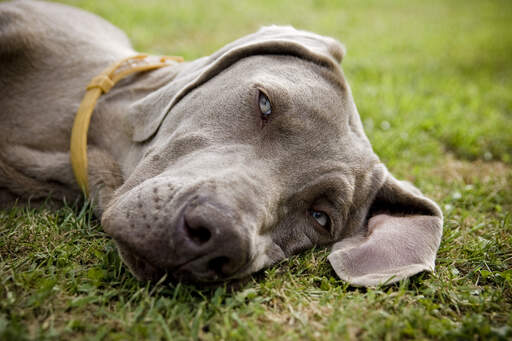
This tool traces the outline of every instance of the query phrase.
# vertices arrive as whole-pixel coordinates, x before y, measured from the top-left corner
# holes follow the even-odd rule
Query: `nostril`
[[[190,225],[185,219],[185,229],[190,240],[199,245],[201,245],[209,241],[211,237],[211,233],[210,230],[200,225],[198,226]]]
[[[225,271],[225,267],[229,264],[230,260],[228,257],[224,256],[220,256],[215,258],[214,258],[208,262],[208,269],[213,270],[218,276],[222,277],[230,274]]]

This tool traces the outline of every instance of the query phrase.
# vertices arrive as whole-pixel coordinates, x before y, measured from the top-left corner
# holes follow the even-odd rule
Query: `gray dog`
[[[88,135],[88,184],[90,196],[104,229],[115,241],[122,259],[136,277],[143,280],[156,280],[166,273],[177,279],[199,282],[214,282],[243,277],[315,245],[333,245],[328,258],[337,274],[351,284],[369,286],[393,282],[425,270],[432,271],[442,232],[442,214],[438,206],[410,184],[396,180],[375,155],[365,134],[347,83],[339,66],[345,51],[336,40],[287,27],[268,27],[227,45],[210,56],[132,75],[121,81],[97,102]],[[23,1],[0,3],[0,207],[10,207],[21,199],[35,204],[51,195],[53,199],[73,201],[82,195],[69,163],[70,134],[76,112],[89,81],[112,63],[136,54],[126,36],[118,29],[95,15],[54,3]]]

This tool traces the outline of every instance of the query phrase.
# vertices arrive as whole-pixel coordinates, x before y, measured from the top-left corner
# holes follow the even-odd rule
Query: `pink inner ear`
[[[379,263],[387,259],[390,264],[406,264],[409,262],[417,262],[421,260],[423,256],[423,249],[429,246],[432,232],[430,221],[436,217],[424,216],[393,216],[386,214],[378,214],[368,220],[368,231],[365,242],[359,246],[363,248],[368,248],[369,253],[374,255],[381,254],[376,257]]]
[[[392,216],[385,214],[379,214],[377,215],[372,217],[368,222],[368,235],[372,234],[377,227],[378,229],[379,225],[381,225],[388,219],[392,219]]]
[[[355,236],[341,241],[333,246],[333,251],[328,258],[338,275],[352,284],[365,286],[383,283],[391,283],[425,270],[432,271],[434,267],[435,254],[440,242],[442,221],[439,217],[418,215],[410,216],[393,216],[386,214],[378,214],[368,220],[368,231],[366,236]]]

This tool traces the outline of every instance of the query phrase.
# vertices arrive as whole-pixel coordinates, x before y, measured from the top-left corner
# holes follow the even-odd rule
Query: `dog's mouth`
[[[210,270],[200,274],[194,273],[188,269],[190,265],[201,257],[194,258],[182,263],[165,269],[156,265],[145,257],[132,250],[126,245],[116,240],[116,245],[119,251],[120,257],[137,279],[144,281],[158,282],[165,274],[169,280],[179,281],[185,283],[203,283],[209,285],[214,285],[230,281],[238,281],[242,278],[247,276],[247,274],[242,274],[242,270],[248,266],[253,260],[252,258],[247,261],[247,263],[242,265],[232,276],[226,277],[219,275],[216,271]]]

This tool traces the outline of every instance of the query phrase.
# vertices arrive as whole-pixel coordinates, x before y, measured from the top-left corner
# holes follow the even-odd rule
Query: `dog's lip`
[[[149,261],[131,248],[122,242],[116,240],[116,244],[124,261],[132,271],[131,271],[138,279],[147,280],[157,280],[161,278],[165,273],[159,268],[155,266]],[[146,271],[150,268],[150,272]]]
[[[225,282],[236,278],[240,274],[244,271],[239,271],[245,268],[254,261],[255,256],[248,257],[247,261],[236,269],[231,276],[224,277],[220,276],[213,270],[209,270],[203,275],[192,274],[192,272],[186,267],[199,259],[209,256],[207,255],[202,255],[185,261],[179,264],[168,267],[161,267],[156,265],[145,257],[134,251],[133,252],[133,256],[155,270],[155,272],[162,271],[175,278],[181,281],[187,282],[218,283]]]
[[[150,268],[152,272],[151,278],[145,278],[156,281],[160,279],[165,273],[183,282],[195,283],[199,282],[208,283],[218,283],[231,279],[229,278],[221,278],[212,270],[201,276],[194,275],[189,271],[185,269],[188,265],[205,256],[196,257],[180,264],[170,267],[163,268],[156,265],[152,262],[123,243],[119,243],[119,246],[124,248],[128,251],[130,256],[133,260],[131,265],[135,271],[140,273],[141,269],[139,269],[141,262],[145,268]]]
[[[150,268],[155,275],[159,272],[171,273],[178,268],[185,264],[180,264],[168,267],[164,267],[156,265],[155,262],[151,261],[146,257],[135,250],[125,243],[121,241],[116,241],[119,247],[124,249],[125,253],[129,255],[130,259],[132,257],[131,266],[137,268],[134,270],[140,270],[137,265],[141,263],[145,266]]]
[[[185,268],[189,265],[195,261],[207,256],[209,255],[202,255],[187,261],[182,264],[175,267],[172,271],[168,271],[172,276],[180,280],[193,282],[212,283],[220,283],[232,280],[238,278],[238,275],[242,274],[242,276],[245,276],[244,272],[240,270],[248,267],[252,263],[256,257],[253,255],[247,257],[247,261],[239,266],[230,276],[223,277],[218,275],[214,270],[209,270],[203,275],[192,275],[191,271]]]
[[[130,266],[140,275],[140,271],[143,271],[139,267],[141,263],[147,268],[151,269],[152,275],[149,277],[144,278],[155,281],[160,279],[165,273],[178,280],[191,283],[212,283],[210,284],[226,282],[239,277],[236,276],[244,273],[240,270],[245,268],[254,261],[254,257],[248,257],[248,260],[237,269],[231,276],[225,277],[220,276],[212,270],[210,270],[203,275],[192,274],[186,267],[195,261],[206,256],[204,255],[192,258],[181,263],[168,267],[162,267],[157,265],[146,257],[137,252],[124,243],[122,242],[117,242],[119,247],[123,248],[129,255],[132,259]]]

